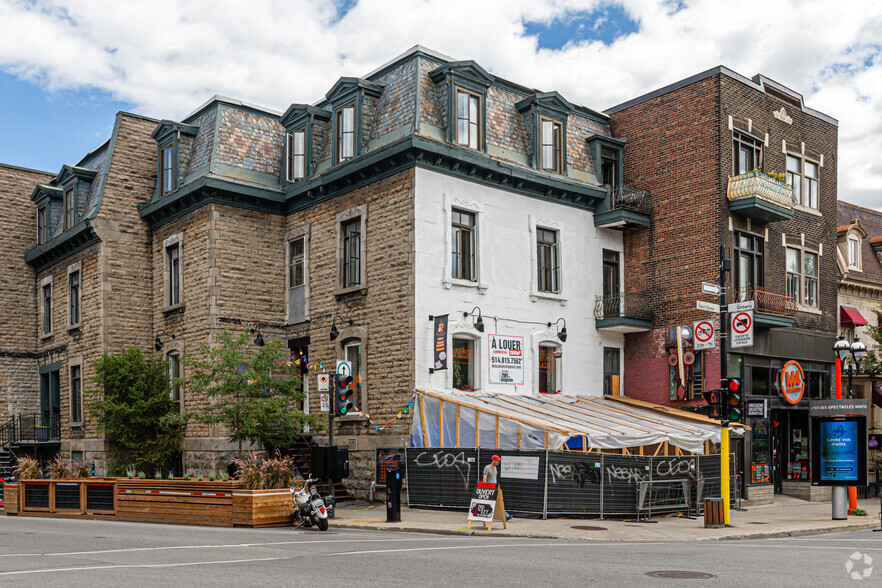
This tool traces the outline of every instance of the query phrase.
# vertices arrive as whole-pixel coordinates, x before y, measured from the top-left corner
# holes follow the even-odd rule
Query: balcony
[[[621,228],[628,225],[637,226],[649,226],[652,210],[649,190],[636,190],[626,187],[619,187],[609,190],[603,203],[599,206],[594,218],[595,227],[612,228]]]
[[[620,295],[611,297],[597,296],[595,303],[594,314],[597,330],[625,333],[642,332],[651,330],[652,310],[648,297],[642,294],[630,293],[625,293]]]
[[[41,444],[56,444],[60,442],[60,415],[54,414],[47,416],[36,414],[14,416],[0,426],[0,449],[10,446]]]
[[[741,288],[733,288],[731,302],[739,302],[754,301],[754,321],[757,327],[792,327],[798,308],[792,296],[783,292],[760,287]]]
[[[757,170],[729,178],[727,196],[730,203],[730,211],[764,223],[787,220],[793,217],[793,207],[797,203],[792,190],[789,185]]]

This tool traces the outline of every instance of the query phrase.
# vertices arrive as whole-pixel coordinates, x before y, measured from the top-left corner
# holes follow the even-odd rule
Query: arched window
[[[559,345],[549,342],[544,342],[539,344],[538,363],[538,391],[541,393],[555,393],[561,391],[560,378],[561,366],[560,366],[562,354]]]
[[[475,390],[480,388],[477,365],[478,349],[478,343],[476,339],[471,338],[464,336],[454,336],[452,338],[452,388],[462,390]]]

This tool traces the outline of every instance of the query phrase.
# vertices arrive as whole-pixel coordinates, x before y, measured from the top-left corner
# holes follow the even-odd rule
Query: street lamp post
[[[854,367],[857,363],[857,373],[860,374],[860,364],[867,351],[865,344],[856,337],[850,345],[843,335],[840,335],[833,347],[836,357],[836,398],[841,400],[841,381],[842,363],[850,354],[852,359],[848,367],[848,398],[853,400],[853,383]],[[847,492],[848,509],[845,514],[841,512],[842,506],[846,501],[846,489],[842,486],[834,486],[832,500],[833,516],[834,520],[847,518],[847,513],[857,507],[856,487],[848,487]]]

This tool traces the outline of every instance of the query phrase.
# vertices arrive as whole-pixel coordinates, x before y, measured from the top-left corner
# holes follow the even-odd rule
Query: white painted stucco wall
[[[415,177],[415,379],[417,387],[452,388],[452,359],[448,359],[448,369],[429,374],[433,361],[433,323],[428,316],[449,314],[448,355],[454,334],[477,338],[478,369],[476,377],[482,389],[493,392],[538,393],[538,347],[541,342],[558,342],[562,351],[560,385],[563,393],[593,396],[602,396],[603,347],[618,347],[623,358],[623,335],[616,333],[597,332],[593,315],[595,297],[602,293],[602,249],[619,251],[621,283],[624,283],[621,233],[611,229],[595,229],[592,213],[561,204],[536,199],[418,168]],[[451,207],[472,211],[477,214],[478,283],[467,283],[451,280]],[[489,384],[488,334],[523,336],[525,349],[524,384]],[[536,243],[535,226],[559,230],[562,293],[558,296],[536,294]],[[566,321],[568,340],[560,344],[554,326],[549,330],[545,324],[563,317]],[[484,334],[473,328],[474,317],[462,318],[468,311],[480,306],[485,326]]]

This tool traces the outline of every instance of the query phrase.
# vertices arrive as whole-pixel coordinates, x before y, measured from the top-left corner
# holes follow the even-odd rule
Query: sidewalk
[[[652,523],[639,523],[617,519],[588,519],[550,518],[546,520],[515,518],[508,522],[508,528],[504,529],[501,522],[494,522],[492,534],[481,527],[481,523],[473,523],[471,531],[467,527],[467,513],[463,511],[448,511],[402,508],[400,523],[386,523],[385,503],[345,503],[338,506],[335,520],[331,521],[331,527],[373,530],[386,530],[465,535],[498,535],[537,538],[620,541],[681,541],[747,539],[808,535],[832,532],[879,528],[880,501],[876,499],[861,500],[858,505],[869,513],[866,517],[851,516],[845,521],[832,521],[830,503],[812,503],[785,496],[777,496],[774,504],[750,507],[747,511],[731,511],[731,527],[719,529],[704,528],[703,517],[692,520],[679,516],[655,517]]]

